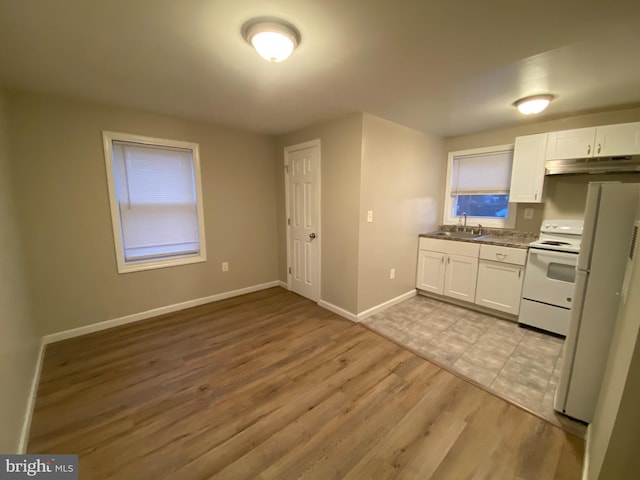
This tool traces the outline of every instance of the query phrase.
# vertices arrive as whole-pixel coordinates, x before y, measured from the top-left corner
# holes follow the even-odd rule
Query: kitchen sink
[[[430,235],[439,236],[447,238],[470,239],[478,239],[484,236],[483,234],[475,233],[471,232],[457,231],[436,231],[430,233]]]

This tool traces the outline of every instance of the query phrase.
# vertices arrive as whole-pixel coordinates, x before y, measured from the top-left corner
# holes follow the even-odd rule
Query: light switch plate
[[[371,210],[367,212],[367,221],[368,223],[372,223],[373,221],[373,210],[372,212]]]

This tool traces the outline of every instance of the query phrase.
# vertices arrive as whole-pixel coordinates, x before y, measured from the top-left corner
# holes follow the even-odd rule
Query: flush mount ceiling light
[[[536,95],[523,98],[518,100],[513,104],[522,114],[527,115],[536,114],[541,112],[547,108],[551,101],[555,98],[554,95],[548,94],[541,95]]]
[[[243,25],[242,30],[242,34],[246,41],[254,47],[260,56],[271,62],[280,62],[289,57],[300,41],[300,34],[294,26],[280,19],[269,17],[264,17],[250,20]]]

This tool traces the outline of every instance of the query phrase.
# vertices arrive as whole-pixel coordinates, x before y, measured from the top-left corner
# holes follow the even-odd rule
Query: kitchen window
[[[103,131],[103,139],[118,273],[124,273],[206,261],[203,213],[198,144],[193,143]]]
[[[458,224],[466,214],[468,227],[480,225],[497,228],[511,228],[515,227],[516,208],[515,204],[509,204],[509,193],[513,155],[513,144],[478,149],[450,152],[448,157],[447,178],[443,224]]]

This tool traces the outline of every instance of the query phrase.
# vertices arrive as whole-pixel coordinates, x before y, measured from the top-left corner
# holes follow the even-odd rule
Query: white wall
[[[8,154],[4,97],[0,92],[0,453],[17,453],[28,401],[32,379],[34,375],[39,347],[39,341],[31,314],[23,260],[22,242],[17,223],[13,189],[10,182],[11,174],[10,158]]]
[[[364,114],[359,223],[358,314],[382,303],[415,289],[418,235],[436,229],[441,208],[443,164],[443,144],[440,138],[428,135],[369,114]],[[373,211],[373,223],[367,222],[367,211]],[[395,279],[390,280],[390,271],[395,268]]]
[[[347,115],[278,137],[279,162],[278,187],[279,210],[278,208],[280,280],[287,281],[286,231],[284,171],[284,147],[320,138],[321,146],[321,229],[322,241],[321,264],[321,299],[350,313],[356,313],[357,306],[358,256],[358,224],[361,165],[361,145],[363,118],[361,112]]]
[[[138,110],[38,94],[11,91],[7,96],[11,159],[17,201],[34,317],[43,335],[58,332],[277,280],[278,266],[276,160],[273,137],[212,124],[144,112]],[[207,262],[124,274],[117,273],[114,242],[101,134],[102,130],[114,131],[199,143],[207,251]],[[229,262],[229,272],[221,272],[221,262]]]
[[[348,115],[279,137],[278,146],[282,159],[284,147],[319,138],[321,142],[322,184],[322,299],[354,315],[386,302],[415,288],[418,234],[436,228],[440,208],[439,202],[442,192],[442,140],[369,114],[358,113]],[[280,279],[286,281],[286,242],[284,194],[284,181],[280,179],[279,196]],[[374,210],[374,223],[367,223],[367,210]],[[388,279],[391,267],[396,269],[396,280]]]

